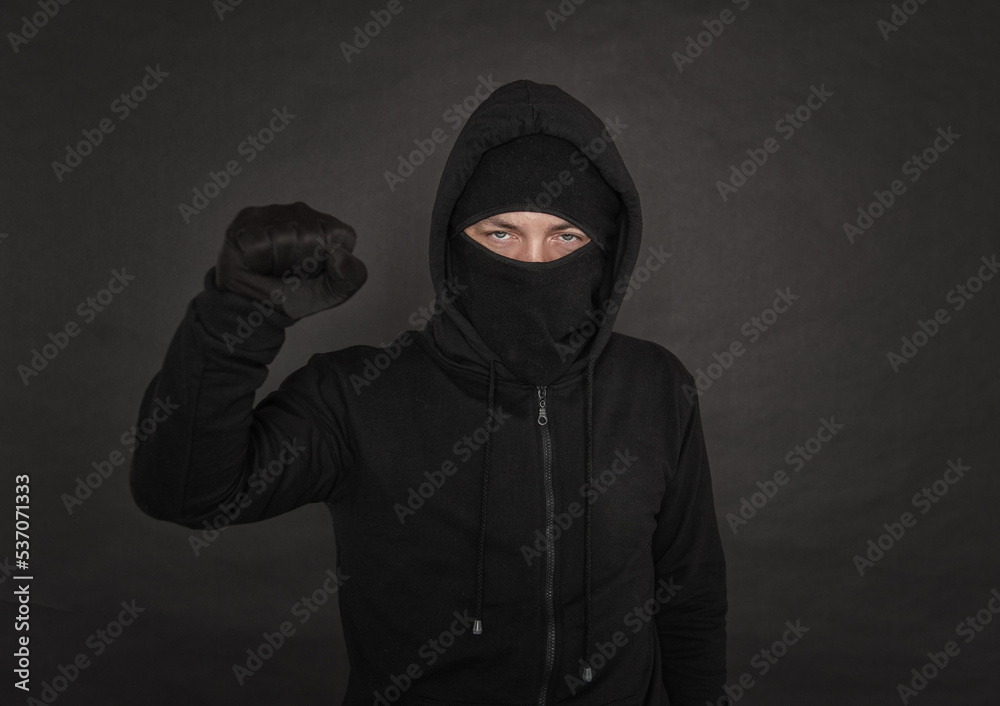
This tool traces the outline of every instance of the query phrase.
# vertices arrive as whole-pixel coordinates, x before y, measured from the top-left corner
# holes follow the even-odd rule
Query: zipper
[[[546,706],[548,685],[554,665],[556,642],[554,600],[555,549],[554,538],[554,495],[552,473],[552,450],[551,435],[548,425],[548,411],[546,401],[546,386],[537,386],[538,402],[538,413],[537,422],[541,429],[543,460],[543,473],[546,501],[546,581],[545,596],[547,621],[546,662],[537,706]]]

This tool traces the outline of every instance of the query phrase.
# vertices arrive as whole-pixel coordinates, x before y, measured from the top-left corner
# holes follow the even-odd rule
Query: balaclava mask
[[[613,261],[621,203],[618,194],[608,185],[594,165],[571,143],[550,135],[538,134],[519,137],[485,152],[454,207],[449,227],[448,274],[464,287],[456,305],[501,362],[523,382],[545,386],[560,376],[574,361],[596,331],[596,327],[581,327],[599,307],[606,262]],[[592,241],[557,260],[546,262],[524,262],[505,257],[476,242],[462,231],[469,226],[494,214],[529,211],[553,214],[578,226]]]

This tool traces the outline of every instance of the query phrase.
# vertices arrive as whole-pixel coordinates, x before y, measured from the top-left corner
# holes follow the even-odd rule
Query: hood
[[[574,377],[587,367],[589,360],[598,358],[610,336],[640,249],[642,225],[638,193],[614,142],[622,132],[616,118],[606,124],[585,105],[558,87],[523,79],[503,85],[486,98],[472,114],[459,134],[446,162],[439,184],[432,214],[429,247],[430,273],[437,301],[446,303],[461,295],[461,282],[451,287],[447,277],[448,225],[456,203],[484,153],[492,148],[521,136],[543,133],[561,138],[578,148],[579,159],[571,159],[565,168],[571,175],[584,168],[597,168],[604,179],[619,195],[622,205],[613,252],[609,254],[600,299],[603,308],[592,319],[599,329],[560,379]],[[444,305],[445,316],[435,317],[430,333],[438,350],[455,365],[470,371],[484,373],[494,362],[498,379],[512,381],[516,379],[500,362],[499,358],[483,341],[457,307]],[[545,187],[539,183],[539,204],[545,195]],[[551,175],[555,189],[559,172]]]
[[[602,305],[591,320],[598,330],[574,354],[576,359],[553,383],[585,376],[585,466],[579,473],[588,490],[592,487],[594,379],[595,364],[609,339],[641,246],[641,214],[638,193],[613,141],[622,132],[616,120],[607,125],[587,107],[558,87],[522,79],[499,87],[472,114],[455,141],[441,177],[432,214],[429,253],[431,277],[442,314],[432,317],[423,334],[428,345],[455,367],[489,378],[483,401],[487,412],[487,432],[482,463],[480,517],[476,567],[471,579],[475,587],[473,635],[489,629],[489,617],[483,615],[484,595],[487,591],[484,562],[488,525],[489,489],[497,380],[507,380],[525,386],[506,368],[453,303],[461,294],[461,282],[449,283],[447,264],[449,224],[454,207],[485,151],[521,136],[541,133],[561,138],[578,148],[581,159],[566,164],[566,171],[595,168],[621,199],[617,234],[612,240],[614,252],[609,251],[599,298]],[[584,621],[580,676],[585,683],[593,680],[591,663],[593,639],[591,510],[589,502],[584,504],[585,539],[583,587]],[[544,411],[544,387],[539,387],[539,423],[547,440],[547,417]],[[540,184],[538,204],[543,207],[544,186]],[[560,173],[551,175],[557,183]]]

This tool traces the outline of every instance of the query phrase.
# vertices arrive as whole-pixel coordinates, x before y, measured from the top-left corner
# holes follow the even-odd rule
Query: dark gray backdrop
[[[480,76],[502,83],[524,77],[561,86],[605,117],[627,125],[616,142],[639,187],[647,245],[672,253],[667,264],[639,285],[619,316],[618,330],[666,345],[695,373],[715,374],[701,399],[729,573],[729,683],[753,679],[740,704],[883,704],[903,702],[896,690],[952,639],[961,649],[913,700],[920,704],[996,704],[1000,621],[987,607],[1000,578],[997,562],[997,328],[1000,281],[986,281],[959,311],[949,291],[972,278],[997,249],[997,5],[928,0],[893,31],[889,2],[585,2],[558,22],[559,0],[503,2],[402,1],[402,10],[348,63],[341,47],[386,2],[243,2],[220,17],[219,2],[114,2],[63,4],[26,43],[2,46],[3,209],[0,213],[0,262],[4,284],[2,548],[4,703],[22,703],[26,696],[13,688],[13,475],[31,475],[31,670],[34,695],[80,652],[91,659],[56,703],[339,703],[348,673],[338,610],[329,602],[241,687],[231,671],[334,566],[334,540],[326,508],[313,505],[265,523],[228,529],[195,558],[186,529],[144,517],[128,496],[127,466],[120,466],[81,504],[65,505],[78,480],[118,450],[168,342],[219,248],[225,225],[244,206],[302,200],[355,226],[371,279],[349,304],[295,325],[261,392],[268,392],[316,351],[388,342],[433,295],[425,263],[429,214],[441,168],[455,135],[445,111],[474,92]],[[383,175],[437,127],[450,139],[392,191]],[[177,208],[233,158],[243,170],[187,224]],[[853,558],[909,510],[917,522],[861,576]],[[780,148],[724,201],[717,184],[770,137]],[[115,128],[61,181],[52,165],[106,117]],[[284,106],[295,118],[248,164],[237,146]],[[843,228],[897,179],[907,188],[853,243]],[[18,370],[71,320],[80,333],[25,385]],[[796,472],[785,456],[831,418],[844,427]],[[89,322],[76,310],[122,268],[135,279]],[[897,371],[887,357],[940,309],[949,317]],[[124,600],[144,610],[99,656],[89,638],[119,615]],[[762,675],[761,654],[797,619],[810,630]],[[940,128],[958,135],[915,182],[903,164],[933,145]],[[127,117],[112,101],[140,83],[148,67],[167,73]],[[934,504],[911,500],[959,461],[970,469]],[[793,134],[775,123],[805,102],[814,86],[829,96]],[[754,341],[749,329],[784,289],[800,298]],[[4,4],[0,30],[19,33],[40,5],[21,0]],[[675,53],[684,51],[728,8],[722,33],[679,71]],[[967,644],[955,626],[982,610],[988,623]],[[780,469],[790,478],[771,498],[753,493]],[[726,369],[708,366],[736,341],[745,351]],[[762,505],[751,520],[730,528],[744,498]]]

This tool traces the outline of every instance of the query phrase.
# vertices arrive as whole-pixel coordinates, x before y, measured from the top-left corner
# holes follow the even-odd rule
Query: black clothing
[[[351,670],[345,704],[554,704],[664,706],[698,706],[718,697],[725,678],[725,570],[697,396],[690,402],[680,390],[694,379],[673,354],[656,343],[612,333],[612,325],[640,249],[641,221],[637,191],[612,141],[593,149],[605,126],[589,109],[556,87],[519,80],[495,91],[473,114],[452,148],[440,183],[431,221],[430,266],[435,291],[444,303],[463,285],[447,282],[446,250],[453,207],[484,151],[522,135],[545,133],[591,151],[590,160],[622,201],[617,230],[588,337],[561,375],[543,386],[524,382],[490,348],[458,307],[449,305],[422,330],[405,332],[386,349],[358,345],[314,356],[254,408],[253,399],[293,320],[275,310],[236,346],[231,335],[260,308],[242,295],[217,290],[209,270],[142,401],[141,419],[159,397],[180,406],[135,452],[131,474],[132,494],[145,513],[196,529],[219,514],[219,504],[243,501],[235,523],[262,520],[319,501],[331,510],[339,570],[347,577],[338,595]],[[592,682],[583,681],[583,662],[592,666]]]
[[[557,137],[537,133],[516,138],[485,151],[455,205],[450,220],[449,231],[451,235],[480,220],[503,212],[524,211],[543,212],[561,216],[580,228],[606,252],[618,229],[616,220],[620,211],[620,199],[583,152],[573,144]]]
[[[599,290],[604,274],[604,259],[595,243],[591,242],[556,260],[545,262],[520,262],[494,252],[476,242],[463,232],[452,239],[449,252],[454,282],[464,287],[456,303],[461,312],[500,360],[521,382],[547,386],[575,361],[583,341],[592,337],[594,326],[589,327],[590,336],[584,336],[579,329],[589,322],[588,313],[600,309]]]

